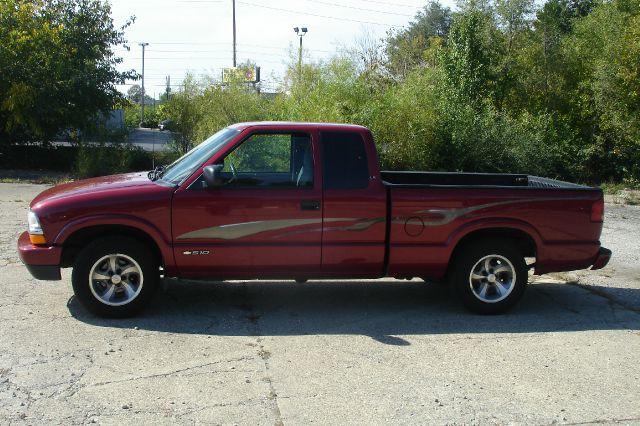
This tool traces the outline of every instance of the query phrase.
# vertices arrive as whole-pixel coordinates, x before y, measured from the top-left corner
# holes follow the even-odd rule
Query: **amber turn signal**
[[[31,243],[35,245],[41,245],[46,244],[46,240],[44,236],[42,235],[35,235],[31,234],[29,235],[30,241]]]

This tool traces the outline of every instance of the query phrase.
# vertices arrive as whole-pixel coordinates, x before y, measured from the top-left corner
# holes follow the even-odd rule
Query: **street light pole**
[[[233,18],[233,66],[235,69],[236,65],[236,13],[235,0],[232,0]]]
[[[149,45],[149,43],[139,43],[139,44],[142,48],[142,72],[141,76],[142,76],[141,99],[141,112],[140,127],[142,127],[142,123],[144,122],[144,116],[145,94],[144,77],[145,53],[145,47]]]
[[[302,79],[302,39],[304,35],[306,35],[307,31],[308,31],[307,27],[297,28],[299,27],[294,27],[295,34],[296,33],[299,37],[299,52],[298,71],[299,83]]]

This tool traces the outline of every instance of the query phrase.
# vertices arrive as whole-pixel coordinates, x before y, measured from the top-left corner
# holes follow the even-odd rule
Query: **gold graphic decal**
[[[320,224],[324,221],[320,218],[315,218],[311,219],[289,219],[247,222],[223,225],[207,228],[200,229],[183,234],[177,237],[178,240],[189,239],[214,239],[233,240],[257,234],[268,231],[281,230],[294,227],[313,224]],[[358,219],[346,218],[325,218],[324,222],[354,221]]]

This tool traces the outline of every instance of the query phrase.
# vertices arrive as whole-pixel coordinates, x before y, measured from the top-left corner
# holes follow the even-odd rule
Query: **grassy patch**
[[[0,183],[14,183],[19,184],[17,183],[39,184],[56,185],[73,181],[74,179],[71,178],[67,179],[59,179],[51,177],[52,178],[45,177],[40,178],[0,178]]]
[[[598,186],[602,188],[605,193],[610,194],[616,194],[623,191],[629,191],[640,190],[640,186],[636,185],[630,185],[626,183],[604,183]]]
[[[18,170],[0,169],[0,183],[19,183],[42,184],[55,185],[68,182],[75,180],[74,176],[67,173],[63,173],[50,171]]]
[[[631,185],[624,183],[611,184],[607,183],[600,186],[604,192],[606,201],[616,204],[636,205],[640,205],[640,187],[636,184]]]

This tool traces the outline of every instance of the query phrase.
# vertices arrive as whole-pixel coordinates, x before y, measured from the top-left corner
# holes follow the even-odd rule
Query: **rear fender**
[[[537,251],[545,245],[538,231],[531,225],[526,222],[514,219],[501,219],[484,219],[467,223],[455,230],[449,237],[446,244],[450,249],[449,258],[450,263],[451,257],[461,241],[466,237],[475,232],[481,231],[485,232],[495,230],[498,234],[500,230],[514,230],[522,232],[532,238],[535,244]]]

